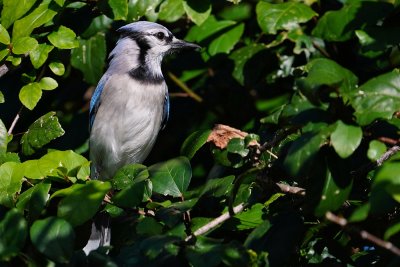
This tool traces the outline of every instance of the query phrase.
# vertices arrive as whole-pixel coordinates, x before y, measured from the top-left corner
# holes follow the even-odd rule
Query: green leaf
[[[0,165],[6,162],[13,162],[20,163],[20,159],[17,153],[11,152],[6,152],[8,153],[0,154]]]
[[[165,0],[160,6],[159,19],[168,22],[174,22],[181,18],[185,13],[185,11],[183,5],[183,0]]]
[[[0,23],[0,43],[8,45],[9,43],[10,45],[10,38],[9,34],[5,28]]]
[[[265,2],[259,2],[256,8],[257,20],[259,25],[264,32],[270,34],[276,34],[280,30],[290,30],[299,27],[299,23],[303,23],[309,21],[313,17],[317,15],[310,7],[304,4],[295,2],[282,3],[278,4],[273,4]]]
[[[234,218],[238,219],[239,221],[237,225],[234,226],[239,230],[243,230],[252,229],[257,227],[261,224],[262,224],[264,220],[263,218],[264,212],[263,213],[264,205],[260,203],[256,203],[256,204],[251,207],[251,208],[244,211],[234,216]]]
[[[145,235],[149,236],[158,235],[162,234],[163,225],[156,221],[154,218],[150,217],[145,217],[137,224],[136,229],[136,233],[141,235]]]
[[[146,186],[147,185],[146,181],[141,181],[130,185],[119,192],[115,194],[112,200],[114,204],[120,207],[133,208],[137,206],[141,203],[145,196],[145,192]]]
[[[19,54],[19,55],[28,53],[29,52],[33,50],[38,46],[38,41],[37,43],[36,39],[29,37],[23,37],[19,38],[14,41],[13,42],[12,52],[15,54]]]
[[[59,61],[53,61],[55,62],[51,62],[49,65],[50,70],[56,75],[60,76],[64,75],[65,71],[65,68],[63,63]]]
[[[298,176],[311,167],[313,158],[317,155],[317,153],[322,145],[326,142],[327,137],[329,136],[329,132],[321,127],[320,131],[311,132],[307,132],[303,134],[291,144],[287,155],[284,161],[284,166],[290,175],[294,176]]]
[[[59,202],[57,215],[71,223],[74,226],[80,225],[84,223],[94,216],[99,208],[104,198],[107,193],[111,188],[111,184],[108,182],[104,182],[96,180],[92,180],[87,182],[86,184],[76,184],[66,189],[68,190],[67,195]]]
[[[88,164],[88,160],[84,157],[76,153],[71,150],[65,151],[53,151],[48,153],[42,157],[39,161],[39,165],[43,165],[44,170],[46,165],[49,166],[53,166],[55,165],[63,169],[63,175],[73,176],[77,176],[78,172],[82,166],[86,166]],[[61,177],[65,178],[64,176]]]
[[[250,45],[240,48],[232,52],[232,54],[228,57],[231,59],[235,62],[235,66],[232,74],[235,79],[242,85],[246,84],[245,83],[245,71],[249,68],[245,68],[247,62],[255,55],[266,48],[264,45],[258,44],[250,44]]]
[[[344,124],[340,119],[336,124],[336,129],[332,132],[331,137],[331,141],[334,148],[340,157],[345,158],[349,157],[358,147],[360,145],[362,138],[362,130],[360,127],[349,125]]]
[[[32,187],[27,190],[20,195],[17,202],[16,207],[21,211],[27,210],[28,212],[30,221],[36,220],[44,209],[49,198],[49,192],[51,185],[50,183],[40,183]]]
[[[6,214],[0,223],[0,261],[8,261],[19,253],[24,246],[28,232],[28,226],[26,221],[21,213],[16,209],[10,209]]]
[[[0,61],[7,57],[10,53],[10,50],[7,48],[6,48],[0,51]]]
[[[355,114],[357,121],[360,125],[367,125],[377,119],[390,119],[394,113],[400,109],[400,74],[395,70],[394,72],[383,74],[371,79],[358,88],[354,93],[351,100],[351,104],[355,110]]]
[[[211,132],[211,130],[201,130],[193,133],[188,137],[186,139],[182,145],[180,152],[181,155],[185,156],[190,159],[192,159],[196,153],[207,141],[208,137]]]
[[[133,184],[138,181],[143,181],[143,180],[148,178],[149,177],[149,173],[146,166],[139,164],[131,164],[125,166],[117,171],[113,178],[110,182],[112,183],[114,189],[117,190],[121,190]]]
[[[30,237],[34,246],[38,251],[42,253],[50,259],[59,263],[67,263],[70,259],[73,253],[74,249],[75,234],[73,229],[70,224],[66,221],[60,218],[54,217],[49,217],[42,220],[38,220],[34,222],[30,230]]]
[[[201,196],[209,196],[218,197],[227,196],[232,189],[233,187],[233,182],[235,178],[235,176],[231,175],[230,176],[219,178],[208,179],[201,193]]]
[[[38,149],[49,143],[51,141],[61,136],[65,133],[58,121],[55,112],[49,112],[38,119],[31,125],[26,133],[22,137],[21,142],[22,148],[22,152],[26,155],[30,155],[34,153]]]
[[[106,47],[105,38],[104,34],[100,33],[87,40],[79,39],[80,47],[72,50],[71,61],[71,65],[76,68],[82,71],[84,76],[85,81],[92,85],[97,84],[103,74],[104,63],[106,56]]]
[[[371,204],[367,203],[362,205],[361,206],[356,208],[351,215],[348,220],[350,221],[348,222],[360,222],[365,220],[368,216],[368,214],[370,210],[370,205]]]
[[[318,177],[319,179],[323,179],[325,180],[322,188],[320,200],[315,210],[315,215],[320,217],[324,216],[327,211],[334,211],[342,207],[343,204],[347,199],[351,191],[353,182],[349,176],[347,172],[342,169],[344,164],[342,161],[338,160],[334,157],[328,157],[327,162],[328,167],[326,170],[326,177]],[[339,165],[342,168],[338,168]]]
[[[128,12],[127,21],[134,21],[138,20],[143,16],[145,16],[149,21],[153,21],[157,20],[158,13],[156,11],[161,1],[162,0],[130,0],[128,4]]]
[[[5,102],[4,95],[0,90],[0,104],[4,103]],[[1,144],[1,140],[0,142]]]
[[[41,67],[46,61],[50,52],[52,51],[54,47],[50,45],[44,44],[39,44],[34,50],[30,51],[29,55],[30,57],[31,62],[35,69],[37,69]]]
[[[60,26],[58,30],[48,35],[48,37],[47,37],[51,44],[60,49],[70,49],[75,48],[79,46],[79,42],[76,38],[76,34],[70,29],[64,26]]]
[[[298,80],[298,83],[304,94],[311,100],[317,101],[316,99],[319,94],[318,90],[322,85],[326,85],[330,86],[335,89],[338,88],[343,97],[346,102],[350,96],[356,88],[358,82],[358,78],[352,72],[336,63],[335,61],[329,59],[319,58],[311,61],[306,65],[306,70],[308,73],[307,77]]]
[[[319,20],[312,32],[313,35],[321,38],[327,41],[346,41],[353,37],[354,31],[364,27],[366,24],[375,25],[381,19],[387,16],[388,12],[390,12],[393,7],[390,3],[375,3],[371,1],[349,1],[339,10],[327,11]]]
[[[153,190],[158,193],[165,195],[170,195],[174,197],[180,197],[187,190],[192,176],[192,172],[189,160],[185,157],[177,157],[179,158],[172,159],[165,162],[156,164],[149,167],[150,176],[153,184]]]
[[[112,10],[114,20],[126,20],[128,13],[128,1],[124,0],[108,0],[108,3]]]
[[[0,154],[3,154],[7,152],[8,137],[8,133],[6,128],[4,124],[0,118]]]
[[[1,14],[1,24],[6,28],[7,28],[12,25],[12,23],[23,16],[26,12],[30,10],[37,0],[26,0],[22,1],[8,0],[3,0],[3,8]]]
[[[52,90],[58,87],[58,85],[57,81],[50,77],[44,77],[38,83],[42,90]]]
[[[385,240],[389,240],[392,236],[398,234],[400,231],[400,222],[399,224],[398,222],[394,224],[387,228],[384,234],[384,238]]]
[[[10,208],[14,206],[17,198],[17,194],[20,192],[22,184],[23,174],[24,173],[20,163],[12,162],[6,162],[0,166],[0,205],[2,205]]]
[[[245,24],[241,23],[240,24],[231,29],[218,37],[212,41],[208,48],[208,50],[211,56],[213,56],[219,53],[224,53],[228,54],[233,48],[235,45],[240,39],[244,31],[244,25]]]
[[[31,110],[33,110],[39,101],[42,95],[42,91],[39,86],[38,83],[34,82],[26,85],[22,87],[19,93],[19,98],[22,104],[26,107]]]
[[[235,25],[237,23],[234,21],[217,21],[215,17],[215,16],[210,15],[205,22],[198,26],[197,25],[192,27],[185,38],[186,40],[194,42],[200,42],[227,28],[227,27]]]
[[[189,0],[184,0],[183,3],[183,7],[185,11],[188,16],[196,25],[200,25],[204,23],[209,16],[210,16],[212,7],[210,1],[208,0],[201,1]]]
[[[381,214],[388,211],[392,210],[395,206],[396,202],[393,200],[400,201],[400,166],[399,162],[393,161],[394,162],[388,161],[383,164],[381,168],[376,171],[373,180],[370,198],[371,208],[371,214]]]
[[[376,140],[372,140],[369,144],[367,155],[369,159],[375,161],[379,159],[386,151],[386,149],[387,149],[385,144],[381,142]]]
[[[57,13],[57,11],[53,9],[49,8],[49,3],[50,5],[51,0],[44,0],[35,10],[28,15],[21,19],[15,21],[13,28],[13,32],[12,36],[13,40],[30,35],[34,29],[39,27],[46,23],[50,22]]]

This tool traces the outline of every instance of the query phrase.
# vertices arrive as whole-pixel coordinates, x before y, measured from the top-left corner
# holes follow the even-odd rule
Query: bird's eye
[[[165,36],[166,35],[162,32],[158,32],[157,34],[156,32],[156,36],[159,40],[163,40]]]

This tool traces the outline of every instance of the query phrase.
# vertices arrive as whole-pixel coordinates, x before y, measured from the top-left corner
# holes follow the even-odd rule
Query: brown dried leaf
[[[207,140],[207,142],[212,142],[215,146],[220,148],[222,149],[226,148],[226,147],[231,139],[235,138],[239,138],[243,139],[249,134],[246,132],[244,132],[229,126],[220,124],[216,124],[209,136]],[[248,145],[253,146],[259,146],[259,144],[255,141],[253,141]]]

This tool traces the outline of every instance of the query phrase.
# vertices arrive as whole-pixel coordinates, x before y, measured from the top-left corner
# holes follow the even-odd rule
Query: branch
[[[379,166],[380,166],[387,160],[399,151],[400,151],[400,146],[394,146],[389,149],[376,161],[376,165]]]
[[[239,213],[245,209],[246,204],[242,203],[233,208],[233,212],[234,214],[232,215],[228,212],[226,212],[205,225],[198,229],[192,234],[188,236],[185,240],[187,242],[191,240],[197,236],[204,234],[209,231],[217,227],[224,222],[229,219],[234,215]]]
[[[400,256],[400,249],[393,244],[393,243],[386,241],[385,241],[374,235],[364,230],[361,230],[354,227],[350,227],[346,219],[338,216],[328,211],[325,215],[326,219],[336,224],[349,231],[355,232],[357,234],[363,239],[368,241],[376,245],[389,251],[398,256]]]
[[[8,131],[8,135],[11,135],[15,126],[18,121],[20,117],[20,115],[22,111],[23,107],[22,106],[16,115]]]
[[[304,196],[306,195],[306,191],[305,189],[300,187],[290,186],[286,184],[282,183],[276,183],[276,186],[280,189],[282,193],[288,193],[297,195]]]
[[[203,100],[200,96],[193,91],[183,82],[176,76],[173,73],[169,72],[168,71],[168,76],[173,80],[178,87],[179,87],[185,92],[192,98],[196,101],[198,102],[202,102]]]

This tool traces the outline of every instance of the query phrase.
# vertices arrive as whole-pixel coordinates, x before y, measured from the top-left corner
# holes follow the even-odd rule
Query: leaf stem
[[[168,76],[170,77],[172,81],[174,81],[176,85],[182,89],[182,90],[188,94],[188,96],[192,98],[196,101],[200,103],[204,101],[203,100],[202,97],[201,97],[192,90],[183,82],[176,76],[173,73],[169,72],[168,71]]]

